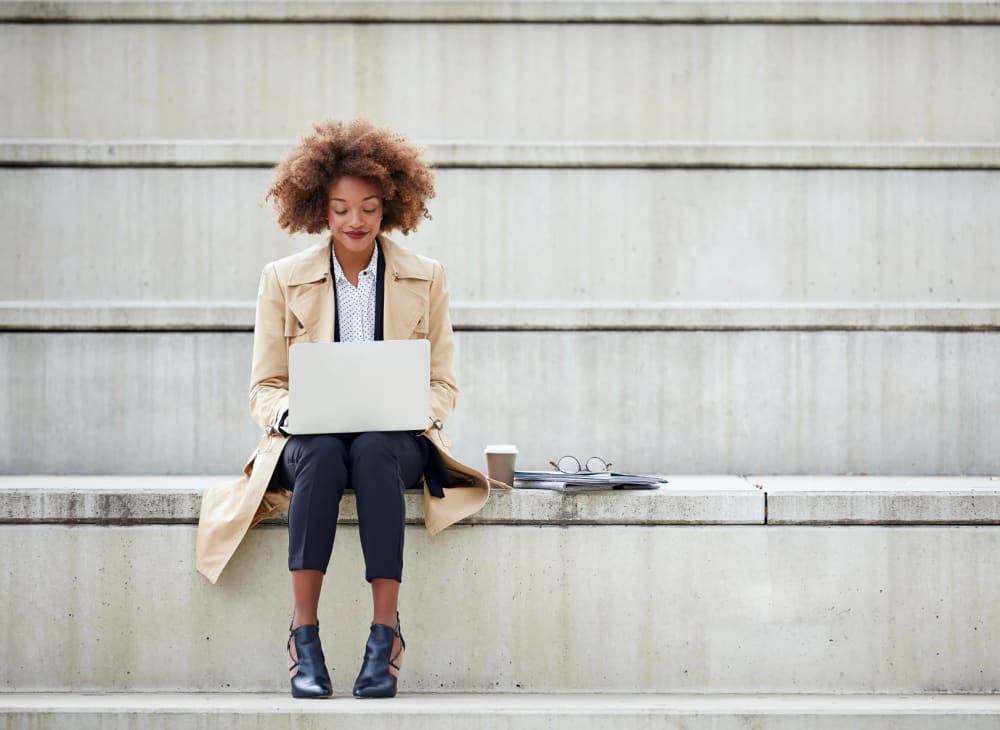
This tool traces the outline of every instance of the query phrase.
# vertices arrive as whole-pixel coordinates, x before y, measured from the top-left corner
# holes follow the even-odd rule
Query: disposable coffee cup
[[[488,476],[493,479],[513,487],[515,464],[518,451],[516,445],[508,444],[499,444],[495,445],[489,445],[485,448]]]

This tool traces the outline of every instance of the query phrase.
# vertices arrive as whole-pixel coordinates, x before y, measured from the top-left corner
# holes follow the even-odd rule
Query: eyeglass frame
[[[581,465],[580,460],[576,457],[572,455],[564,455],[556,461],[549,460],[549,464],[561,473],[570,475],[584,473],[590,473],[610,471],[613,464],[603,459],[603,457],[595,456],[588,457],[585,463]],[[576,465],[575,471],[568,471],[559,466],[566,459],[572,459]],[[595,459],[599,461],[603,468],[599,469],[590,469],[589,465]]]

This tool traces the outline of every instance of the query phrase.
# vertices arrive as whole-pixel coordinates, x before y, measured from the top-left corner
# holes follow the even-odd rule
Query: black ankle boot
[[[362,667],[353,688],[354,696],[360,698],[386,698],[395,697],[397,690],[397,679],[390,671],[390,667],[399,672],[399,660],[405,645],[397,618],[397,624],[395,628],[382,624],[372,624],[367,644]],[[396,655],[392,655],[394,639],[398,636],[401,642],[401,649]]]
[[[290,680],[292,696],[296,698],[324,698],[332,696],[332,684],[326,665],[319,637],[318,625],[303,625],[291,630],[287,648],[291,659],[291,643],[295,642],[297,660],[291,667],[299,670]]]

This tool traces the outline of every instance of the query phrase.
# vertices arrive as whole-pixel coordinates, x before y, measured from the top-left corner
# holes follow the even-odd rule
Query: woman
[[[214,583],[249,527],[288,508],[290,569],[295,604],[288,643],[292,694],[296,697],[329,697],[332,691],[319,637],[317,610],[323,578],[332,551],[340,498],[348,485],[355,489],[361,542],[373,604],[373,618],[363,660],[352,694],[358,697],[394,697],[404,647],[396,605],[401,581],[405,507],[403,489],[424,484],[425,525],[432,535],[483,507],[489,494],[489,479],[452,458],[442,428],[454,407],[457,391],[446,278],[440,264],[398,246],[381,233],[396,229],[408,234],[428,213],[425,202],[434,195],[433,176],[418,147],[390,131],[360,119],[350,123],[321,123],[278,167],[268,195],[276,207],[279,225],[289,232],[331,232],[328,242],[266,265],[258,289],[250,396],[251,414],[265,431],[240,480],[208,490],[203,498],[197,545],[197,568]],[[298,342],[427,338],[431,341],[430,410],[427,430],[419,436],[406,432],[288,436],[295,415],[288,412],[288,347]]]

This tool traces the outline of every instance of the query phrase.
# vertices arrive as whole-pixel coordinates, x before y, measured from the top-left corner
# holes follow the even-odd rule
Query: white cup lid
[[[510,444],[498,444],[486,446],[484,453],[502,454],[517,454],[518,452],[516,445]]]

